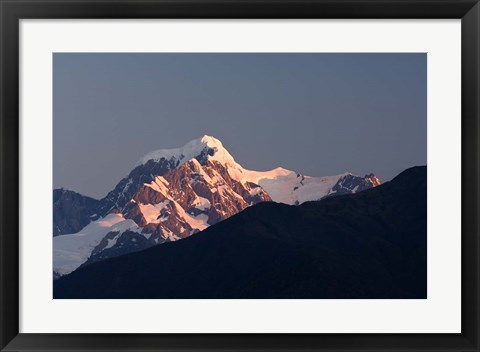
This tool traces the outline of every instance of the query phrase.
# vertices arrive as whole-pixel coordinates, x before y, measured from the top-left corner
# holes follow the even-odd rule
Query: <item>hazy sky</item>
[[[142,156],[152,150],[179,147],[191,140],[206,134],[217,137],[243,167],[256,170],[267,170],[280,166],[313,176],[334,175],[348,171],[362,176],[373,171],[383,182],[389,180],[408,167],[426,164],[427,54],[169,54],[162,53],[142,54],[96,54],[58,53],[53,56],[53,134],[54,187],[65,187],[100,199],[128,174]]]

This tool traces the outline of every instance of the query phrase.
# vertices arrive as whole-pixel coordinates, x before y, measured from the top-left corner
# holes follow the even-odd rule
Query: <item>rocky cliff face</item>
[[[140,226],[144,227],[143,232],[156,243],[175,240],[187,237],[231,216],[241,211],[247,207],[265,201],[271,201],[270,197],[260,186],[250,182],[241,182],[231,177],[226,166],[218,162],[205,159],[200,161],[194,158],[180,166],[167,172],[162,176],[156,176],[152,182],[142,185],[138,191],[120,212],[127,219],[132,219]]]
[[[112,191],[109,192],[106,197],[100,200],[101,203],[99,212],[102,217],[113,211],[120,211],[132,198],[144,184],[152,182],[156,176],[164,174],[178,165],[178,160],[170,160],[162,159],[157,161],[150,160],[144,164],[139,165],[134,168],[127,177],[123,178]]]

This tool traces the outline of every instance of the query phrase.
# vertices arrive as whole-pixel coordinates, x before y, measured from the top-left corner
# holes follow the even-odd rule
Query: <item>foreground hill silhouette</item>
[[[427,167],[414,167],[405,171],[388,183],[356,194],[340,196],[294,206],[270,202],[260,203],[189,238],[156,246],[143,251],[88,265],[54,282],[54,298],[372,298],[427,298]]]

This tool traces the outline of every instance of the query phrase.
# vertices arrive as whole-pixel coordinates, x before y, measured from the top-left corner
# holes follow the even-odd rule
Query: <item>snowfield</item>
[[[91,223],[85,227],[78,233],[57,236],[53,238],[53,270],[61,275],[68,274],[76,269],[88,259],[93,249],[97,246],[107,233],[114,231],[122,232],[129,230],[138,232],[140,229],[133,220],[126,219],[120,214],[110,214],[103,218]],[[110,248],[115,243],[109,243]]]

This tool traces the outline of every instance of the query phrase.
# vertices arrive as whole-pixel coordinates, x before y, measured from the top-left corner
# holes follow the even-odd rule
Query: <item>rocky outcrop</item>
[[[126,231],[122,233],[118,232],[111,232],[107,234],[93,251],[89,259],[83,264],[80,267],[93,263],[122,255],[139,251],[150,247],[155,244],[155,242],[141,234],[133,231]],[[115,242],[115,246],[110,246],[110,242]]]
[[[122,213],[125,218],[134,220],[139,226],[149,225],[143,231],[153,235],[156,243],[187,237],[233,215],[254,204],[265,201],[271,201],[269,195],[259,186],[251,182],[241,182],[231,177],[228,171],[228,167],[218,162],[209,160],[205,158],[194,158],[175,169],[168,171],[162,176],[157,176],[153,182],[143,185],[128,204],[122,209]]]
[[[99,202],[101,203],[99,211],[100,215],[104,216],[116,209],[117,210],[121,210],[132,198],[144,184],[152,182],[156,176],[162,175],[174,168],[178,165],[178,160],[171,160],[161,159],[163,160],[155,161],[151,160],[134,168],[127,177],[123,178],[112,191],[111,191]]]
[[[72,233],[76,233],[91,222],[99,218],[99,210],[100,202],[92,198],[85,196],[73,191],[62,189],[55,189],[53,192],[53,236],[55,236]]]
[[[350,174],[340,178],[333,188],[331,192],[327,197],[332,196],[355,193],[363,191],[367,189],[375,187],[381,185],[380,180],[372,173],[363,177],[355,176]]]

